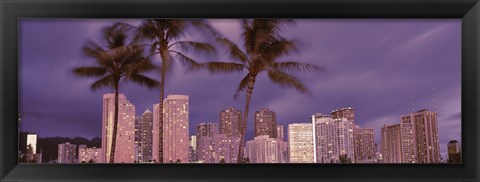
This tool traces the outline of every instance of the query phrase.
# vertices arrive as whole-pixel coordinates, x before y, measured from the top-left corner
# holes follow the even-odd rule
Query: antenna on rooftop
[[[436,109],[436,103],[435,92],[435,88],[432,88],[433,102],[433,110],[435,113]]]
[[[32,128],[33,131],[31,132],[35,133],[35,118],[36,120],[35,116],[33,116],[32,127]]]
[[[415,112],[415,106],[414,97],[414,93],[415,92],[411,91],[411,96],[412,108],[412,112]]]

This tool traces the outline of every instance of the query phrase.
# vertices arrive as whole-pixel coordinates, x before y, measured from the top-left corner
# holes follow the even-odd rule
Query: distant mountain
[[[78,145],[87,145],[87,147],[95,147],[100,148],[101,146],[101,138],[97,137],[96,137],[91,140],[89,140],[85,138],[80,137],[76,137],[72,139],[71,138],[59,137],[52,137],[48,138],[38,138],[37,145],[37,149],[42,151],[42,161],[43,163],[47,163],[52,160],[56,160],[58,156],[58,144],[62,144],[63,143],[68,142],[72,144],[77,145],[77,154],[78,152]]]

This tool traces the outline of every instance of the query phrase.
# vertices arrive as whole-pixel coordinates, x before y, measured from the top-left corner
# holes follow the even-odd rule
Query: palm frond
[[[227,73],[238,72],[242,72],[246,65],[237,63],[218,62],[210,62],[205,64],[208,70],[212,73]]]
[[[301,72],[305,73],[308,72],[312,72],[321,71],[322,69],[322,68],[316,65],[305,63],[296,62],[292,61],[288,61],[290,62],[275,62],[272,67],[273,69],[282,71],[291,72],[291,73],[296,72]]]
[[[216,53],[216,48],[211,45],[212,44],[207,43],[191,41],[179,41],[170,45],[169,47],[176,45],[180,46],[181,49],[185,51],[189,51],[194,50],[192,51],[200,52],[204,53],[208,55],[212,55]]]
[[[91,85],[91,89],[93,90],[97,90],[103,87],[111,87],[113,88],[115,84],[115,82],[118,82],[119,80],[119,78],[116,79],[114,75],[112,74],[110,74],[96,81]]]
[[[98,54],[105,51],[102,47],[95,42],[90,40],[88,40],[83,48],[83,53],[88,56],[94,58],[95,58],[99,55]]]
[[[105,75],[107,73],[107,69],[102,67],[78,67],[80,68],[76,68],[73,70],[74,74],[81,76],[90,77],[97,77]]]
[[[146,76],[139,74],[131,74],[127,77],[132,81],[148,88],[154,88],[158,86],[160,84],[157,81],[150,78]]]
[[[288,55],[289,53],[298,51],[295,41],[291,40],[288,40],[284,38],[280,38],[278,39],[274,39],[270,41],[265,43],[261,51],[261,55],[267,60],[273,60],[282,56]]]
[[[234,95],[234,98],[237,99],[240,93],[246,89],[247,88],[250,75],[251,74],[247,74],[241,81],[239,84],[237,89]]]
[[[183,65],[186,66],[189,71],[195,71],[205,67],[204,65],[197,62],[193,59],[185,55],[184,54],[177,51],[172,51],[172,50],[169,52],[175,53],[176,56]]]
[[[308,93],[308,89],[304,86],[304,84],[295,77],[291,75],[284,73],[280,71],[274,71],[270,70],[269,72],[268,70],[268,75],[271,81],[275,83],[280,85],[282,87],[287,87],[294,88],[300,92],[303,93]]]
[[[166,37],[167,41],[172,41],[170,40],[177,39],[183,37],[186,33],[189,27],[188,28],[189,25],[187,21],[183,19],[165,19],[166,27],[168,27],[166,31]]]
[[[226,38],[217,38],[216,41],[223,45],[227,47],[228,51],[229,57],[236,61],[240,61],[240,62],[244,63],[248,62],[248,58],[246,54],[234,43]]]

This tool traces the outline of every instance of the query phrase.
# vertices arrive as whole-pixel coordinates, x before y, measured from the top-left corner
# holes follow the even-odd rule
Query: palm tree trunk
[[[245,162],[243,158],[244,154],[244,150],[245,138],[247,126],[248,117],[250,101],[251,101],[251,97],[253,92],[255,80],[256,80],[256,75],[250,75],[249,78],[248,86],[246,94],[246,102],[244,112],[243,125],[241,131],[241,138],[240,142],[238,155],[237,162],[239,163],[243,163]]]
[[[160,51],[161,53],[162,63],[161,72],[160,91],[160,95],[159,112],[158,117],[159,115],[159,161],[157,162],[162,163],[163,163],[163,132],[163,116],[164,98],[165,78],[167,56],[165,52]]]
[[[112,145],[110,153],[110,163],[114,163],[115,150],[116,146],[117,131],[118,119],[119,95],[119,84],[117,81],[115,84],[115,101],[114,118],[114,122],[112,136]]]

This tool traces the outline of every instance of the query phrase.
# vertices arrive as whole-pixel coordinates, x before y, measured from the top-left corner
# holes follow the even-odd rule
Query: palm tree
[[[114,121],[112,136],[112,142],[110,154],[110,163],[114,162],[117,132],[118,118],[118,107],[119,103],[118,98],[120,81],[125,80],[129,80],[151,88],[152,88],[158,85],[157,81],[149,78],[141,73],[151,70],[155,68],[148,58],[143,57],[144,50],[142,46],[134,45],[134,42],[127,43],[128,35],[128,28],[121,25],[114,25],[114,26],[103,28],[103,37],[107,44],[105,49],[97,43],[90,41],[84,46],[83,50],[86,55],[95,59],[97,65],[95,66],[78,67],[73,70],[74,74],[86,77],[93,77],[100,78],[91,85],[91,90],[97,90],[103,87],[113,87],[115,91],[115,98]]]
[[[158,54],[161,59],[160,93],[159,112],[159,163],[163,163],[163,107],[165,84],[165,78],[166,72],[170,70],[172,63],[175,59],[175,57],[185,66],[191,71],[196,70],[203,67],[196,60],[186,55],[184,51],[194,51],[197,53],[205,53],[209,55],[216,53],[216,49],[210,44],[201,42],[182,40],[189,31],[194,28],[200,28],[206,23],[200,20],[174,19],[148,19],[142,23],[140,27],[129,26],[136,30],[136,39],[146,41],[145,46],[150,46],[150,50],[151,56]]]
[[[218,42],[228,49],[229,57],[235,62],[212,62],[206,63],[208,70],[213,73],[230,73],[247,71],[246,76],[241,80],[234,97],[237,98],[240,92],[246,90],[246,101],[242,126],[241,129],[241,137],[238,156],[238,162],[243,163],[243,146],[245,142],[245,137],[248,118],[249,107],[256,79],[259,73],[266,72],[272,82],[278,84],[283,87],[288,87],[293,88],[303,93],[308,93],[308,90],[301,81],[288,73],[317,71],[321,68],[315,65],[292,61],[282,62],[276,60],[297,50],[296,42],[282,37],[281,32],[285,25],[293,23],[294,21],[278,19],[255,19],[253,20],[242,20],[242,28],[243,50],[230,40],[211,29],[215,35]]]

